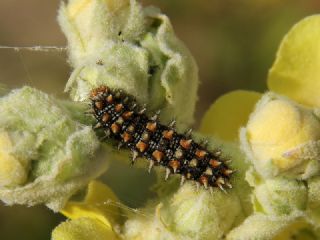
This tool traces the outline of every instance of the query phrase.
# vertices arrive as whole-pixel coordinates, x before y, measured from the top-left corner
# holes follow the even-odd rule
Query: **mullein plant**
[[[192,56],[183,44],[175,35],[168,18],[155,7],[143,7],[135,0],[71,0],[61,5],[58,18],[60,25],[68,40],[69,61],[73,71],[65,87],[73,101],[62,101],[30,87],[24,87],[10,92],[0,86],[0,199],[8,205],[19,204],[31,205],[44,204],[54,211],[59,211],[70,219],[57,226],[52,233],[52,240],[112,239],[223,239],[237,240],[260,239],[319,239],[320,203],[320,180],[319,175],[320,133],[318,88],[320,49],[320,16],[310,16],[293,27],[281,43],[275,62],[270,71],[268,79],[269,91],[264,94],[241,90],[228,93],[217,100],[210,108],[203,119],[199,131],[193,134],[195,139],[208,139],[210,147],[220,146],[223,153],[232,159],[231,167],[238,172],[232,176],[232,188],[225,193],[216,188],[212,193],[202,188],[197,189],[191,181],[178,188],[178,180],[174,177],[165,182],[161,171],[156,171],[158,178],[153,188],[157,196],[140,209],[129,212],[109,186],[95,179],[107,170],[110,159],[118,159],[119,155],[130,155],[125,151],[114,151],[108,142],[101,142],[92,127],[95,119],[85,114],[91,90],[102,85],[122,90],[136,97],[138,103],[147,106],[149,112],[161,110],[160,121],[166,124],[175,117],[179,131],[183,131],[192,124],[199,83],[196,64]]]

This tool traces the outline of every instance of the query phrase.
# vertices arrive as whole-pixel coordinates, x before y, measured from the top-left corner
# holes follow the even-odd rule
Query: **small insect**
[[[206,146],[195,141],[192,137],[191,130],[183,134],[177,132],[175,128],[175,120],[167,125],[161,124],[158,119],[159,111],[152,117],[147,116],[145,107],[139,107],[132,96],[128,95],[121,91],[116,91],[104,86],[97,88],[90,92],[91,108],[88,112],[94,116],[97,122],[94,128],[103,130],[105,136],[117,141],[119,149],[123,147],[132,151],[132,164],[139,157],[146,158],[149,162],[149,171],[155,166],[162,166],[166,168],[166,180],[170,174],[181,174],[181,185],[187,180],[191,180],[196,182],[198,187],[201,185],[212,190],[213,187],[218,187],[225,192],[224,187],[232,188],[229,180],[233,172],[222,159],[220,150],[212,151],[208,151]]]

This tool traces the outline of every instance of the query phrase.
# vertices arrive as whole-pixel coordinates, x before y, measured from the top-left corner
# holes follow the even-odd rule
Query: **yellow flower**
[[[113,228],[117,222],[120,222],[119,215],[120,217],[120,210],[117,206],[118,200],[112,191],[105,185],[97,181],[93,181],[89,184],[84,201],[69,201],[61,213],[73,220],[62,223],[57,227],[55,229],[52,234],[52,240],[89,240],[87,239],[98,240],[102,239],[114,240],[119,239]]]
[[[261,96],[260,93],[241,90],[237,90],[226,94],[219,98],[210,108],[205,115],[203,120],[201,124],[200,131],[205,134],[210,134],[223,140],[228,141],[238,141],[239,130],[241,126],[245,125],[248,121],[249,115],[253,110],[255,104]]]

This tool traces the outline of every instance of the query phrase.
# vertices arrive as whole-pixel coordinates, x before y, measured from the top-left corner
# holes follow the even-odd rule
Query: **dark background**
[[[316,0],[203,0],[157,0],[150,1],[144,0],[145,5],[153,4],[160,7],[170,18],[178,36],[184,41],[193,54],[199,66],[201,85],[199,91],[199,100],[196,113],[196,127],[205,111],[215,99],[224,93],[236,89],[244,89],[260,91],[266,91],[266,79],[268,71],[274,59],[277,48],[281,39],[294,23],[306,16],[320,12],[320,1]],[[67,45],[65,39],[56,21],[56,15],[60,0],[30,0],[26,1],[16,0],[0,0],[0,45],[7,46],[35,46],[39,45],[62,46]],[[62,52],[35,52],[0,49],[0,83],[5,83],[11,88],[20,87],[24,85],[30,85],[60,97],[67,97],[63,92],[64,86],[71,71],[66,61],[66,55]],[[60,215],[55,214],[43,207],[10,207],[0,206],[0,239],[21,239],[28,240],[49,239],[51,230],[63,219]]]

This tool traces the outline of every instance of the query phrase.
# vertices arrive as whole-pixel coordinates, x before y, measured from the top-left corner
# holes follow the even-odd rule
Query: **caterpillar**
[[[146,116],[146,107],[139,107],[133,97],[120,90],[113,90],[105,86],[101,86],[92,90],[90,94],[90,109],[87,113],[93,114],[96,121],[95,129],[103,129],[105,137],[109,137],[119,143],[119,148],[123,147],[132,151],[132,164],[139,157],[146,158],[149,162],[149,173],[154,166],[162,166],[166,168],[166,180],[170,174],[181,174],[181,185],[187,180],[191,180],[196,182],[198,187],[202,185],[205,189],[217,187],[224,191],[226,187],[231,189],[230,178],[234,171],[228,167],[226,162],[222,159],[220,150],[211,151],[207,150],[206,144],[197,143],[192,137],[191,130],[183,134],[177,132],[175,126],[175,120],[167,125],[161,124],[158,119],[159,111],[152,117]]]

